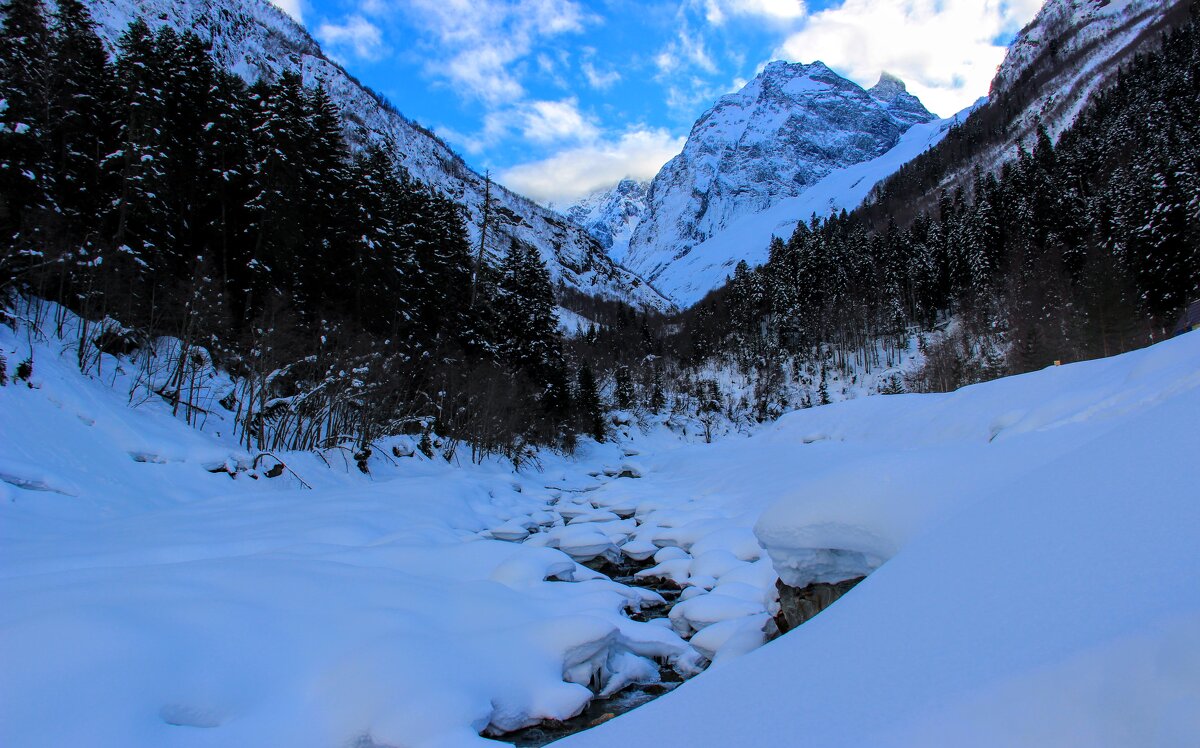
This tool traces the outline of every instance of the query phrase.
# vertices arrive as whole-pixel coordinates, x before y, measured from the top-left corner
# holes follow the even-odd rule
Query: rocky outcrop
[[[857,577],[833,583],[821,582],[810,584],[803,588],[790,587],[781,580],[777,581],[777,588],[779,593],[780,609],[774,620],[780,632],[785,633],[798,627],[811,619],[830,606],[866,577]]]

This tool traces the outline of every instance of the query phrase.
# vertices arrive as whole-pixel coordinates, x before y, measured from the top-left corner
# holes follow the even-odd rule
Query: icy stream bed
[[[748,531],[699,512],[681,514],[667,510],[688,500],[653,501],[640,497],[644,466],[627,462],[584,476],[567,476],[567,486],[550,487],[545,508],[510,520],[488,532],[492,537],[527,546],[552,548],[565,553],[582,566],[627,590],[632,603],[622,612],[631,622],[660,627],[664,635],[687,643],[687,656],[648,657],[626,682],[613,683],[620,673],[588,682],[595,697],[577,714],[565,720],[547,719],[515,731],[484,730],[483,736],[521,746],[537,747],[602,724],[670,692],[707,667],[722,654],[735,656],[758,646],[779,633],[768,613],[775,601],[773,572]]]

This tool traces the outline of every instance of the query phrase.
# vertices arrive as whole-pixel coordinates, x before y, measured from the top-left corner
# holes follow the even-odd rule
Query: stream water
[[[596,726],[645,704],[675,689],[685,680],[668,665],[659,663],[660,682],[631,685],[610,697],[595,697],[581,713],[570,719],[562,721],[550,720],[510,733],[487,737],[523,748],[539,748],[560,739]],[[666,604],[650,607],[643,606],[641,611],[630,616],[635,620],[644,621],[667,617],[681,594],[679,587],[668,580],[640,578],[635,574],[656,564],[652,559],[640,562],[627,559],[620,564],[614,564],[602,557],[582,564],[623,585],[653,590],[666,599]]]
[[[538,748],[554,741],[595,726],[647,703],[673,690],[683,682],[684,678],[666,663],[659,663],[659,681],[654,683],[634,684],[608,697],[596,696],[581,713],[568,720],[548,720],[514,732],[486,737],[523,748]],[[588,568],[603,574],[619,584],[651,590],[657,593],[665,600],[665,604],[654,606],[643,605],[641,610],[630,614],[632,620],[645,621],[668,617],[672,608],[680,597],[682,590],[671,580],[641,577],[636,574],[657,565],[652,557],[641,561],[624,556],[616,563],[603,556],[581,563]],[[627,476],[609,473],[592,475],[599,483],[576,489],[556,489],[548,508],[556,513],[564,494],[574,495],[572,501],[579,501],[582,496],[596,490],[611,480]],[[641,522],[630,512],[621,516],[634,519],[640,527]]]

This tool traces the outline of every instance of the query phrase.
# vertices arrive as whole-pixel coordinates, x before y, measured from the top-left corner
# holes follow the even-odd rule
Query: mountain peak
[[[884,70],[876,85],[867,91],[872,98],[883,105],[896,120],[910,125],[927,122],[937,118],[929,112],[916,96],[908,92],[906,84],[898,77]]]
[[[720,282],[749,249],[735,241],[688,259],[693,251],[748,216],[760,213],[797,196],[835,171],[872,160],[892,150],[911,127],[935,119],[897,77],[886,74],[870,92],[818,60],[807,64],[779,60],[770,62],[739,91],[722,97],[695,122],[683,151],[659,171],[646,194],[645,207],[621,260],[679,303],[691,303]]]
[[[907,93],[907,88],[904,81],[891,73],[884,70],[875,86],[868,90],[876,100],[882,100],[890,101],[900,94]]]

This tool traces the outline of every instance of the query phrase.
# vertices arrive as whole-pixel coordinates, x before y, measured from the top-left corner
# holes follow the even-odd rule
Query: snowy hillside
[[[1156,43],[1158,32],[1173,14],[1183,18],[1188,3],[1177,0],[1048,0],[1035,18],[1015,39],[992,84],[991,99],[1009,102],[1014,125],[1010,130],[1014,134],[1003,154],[1011,155],[1017,144],[1026,139],[1040,121],[1055,137],[1069,126],[1085,105],[1089,96],[1111,82],[1121,65],[1127,63],[1143,42]]]
[[[650,705],[562,742],[564,748],[679,745],[706,746],[810,744],[824,746],[1185,746],[1200,737],[1200,525],[1197,416],[1200,412],[1200,336],[1192,334],[1123,357],[1067,366],[968,388],[953,394],[872,398],[792,414],[757,437],[707,450],[684,450],[645,461],[655,479],[641,496],[694,496],[687,508],[706,519],[675,518],[676,534],[687,536],[704,521],[724,523],[728,533],[752,523],[783,579],[797,585],[878,570],[815,619],[757,651],[714,668]],[[732,602],[701,633],[742,620]],[[713,598],[727,583],[718,575]]]
[[[436,187],[466,206],[468,227],[477,242],[486,188],[485,178],[472,171],[447,145],[426,130],[403,116],[327,57],[307,32],[268,0],[86,0],[102,35],[111,46],[125,30],[131,20],[139,16],[152,26],[168,24],[179,30],[187,29],[210,41],[217,61],[250,81],[260,76],[272,77],[287,69],[299,71],[309,86],[320,82],[339,106],[353,142],[381,141],[392,143],[401,163],[418,179]],[[636,276],[610,260],[601,246],[585,231],[554,213],[493,183],[491,190],[493,203],[488,248],[495,257],[503,253],[513,236],[538,248],[556,280],[587,293],[621,299],[643,307],[665,308],[665,301]]]
[[[586,445],[576,458],[543,455],[542,471],[514,472],[505,465],[457,466],[415,454],[409,436],[385,440],[371,458],[369,479],[342,450],[253,456],[228,437],[215,405],[202,431],[187,426],[162,399],[127,401],[131,363],[105,355],[94,378],[83,378],[65,341],[40,336],[23,324],[17,332],[0,326],[10,381],[28,357],[33,370],[0,391],[0,744],[7,746],[406,746],[423,748],[496,745],[482,737],[576,714],[594,698],[603,705],[578,727],[605,721],[622,693],[669,694],[563,745],[780,745],[801,732],[820,745],[1010,744],[1014,728],[1022,745],[1184,745],[1200,733],[1200,563],[1196,416],[1200,411],[1200,336],[1192,334],[1122,357],[1042,371],[941,395],[879,396],[795,413],[749,437],[688,445],[660,427],[643,434],[627,415],[616,414],[615,442]],[[774,633],[777,575],[796,585],[812,579],[813,558],[857,561],[834,570],[872,575],[818,618],[755,653]],[[613,570],[612,580],[582,564]]]
[[[647,197],[647,209],[630,242],[626,264],[677,301],[693,301],[698,295],[688,288],[690,271],[675,273],[671,267],[703,243],[724,231],[740,218],[772,208],[784,200],[797,197],[831,173],[879,157],[891,150],[913,125],[935,120],[895,77],[886,75],[869,91],[840,76],[819,62],[808,65],[774,62],[740,91],[724,97],[696,122],[682,153],[667,164],[652,181]],[[708,290],[725,278],[698,278],[692,285]],[[736,254],[707,260],[706,264],[741,259]]]

